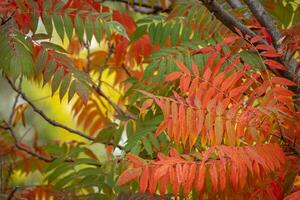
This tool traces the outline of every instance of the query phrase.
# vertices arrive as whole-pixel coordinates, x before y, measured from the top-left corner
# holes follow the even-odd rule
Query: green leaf
[[[77,93],[85,104],[86,104],[89,98],[89,90],[88,86],[81,82],[82,83],[78,82],[76,85],[76,91]]]
[[[48,14],[49,9],[50,10],[52,3],[51,5],[51,0],[44,0],[43,3],[43,12],[47,14]]]
[[[109,142],[110,142],[110,141],[115,133],[116,133],[116,129],[111,127],[109,128],[105,128],[103,129],[98,133],[96,139],[95,137],[95,142],[97,142],[105,144]]]
[[[52,81],[51,90],[52,88],[52,97],[54,94],[57,90],[61,82],[64,75],[64,70],[61,66],[55,73],[53,78]]]
[[[102,39],[102,32],[100,24],[100,21],[98,20],[96,20],[94,24],[94,34],[96,39],[98,43],[100,43]]]
[[[160,61],[161,60],[155,60],[155,61],[151,63],[151,64],[147,66],[144,72],[143,77],[145,79],[150,78],[148,77],[152,76],[153,72],[158,68]]]
[[[63,165],[59,165],[51,174],[50,172],[50,175],[46,177],[46,180],[50,183],[51,183],[55,180],[60,176],[64,174],[73,169],[73,165],[67,164],[61,164]]]
[[[39,53],[37,57],[36,62],[34,67],[36,74],[38,74],[42,72],[45,67],[47,63],[47,57],[48,59],[47,51],[44,49],[42,49]]]
[[[60,189],[67,185],[69,183],[73,181],[76,176],[76,172],[74,173],[72,173],[58,180],[58,181],[54,186],[55,189]]]
[[[111,38],[111,28],[108,24],[108,23],[104,21],[101,23],[104,30],[106,34],[107,38]]]
[[[146,138],[148,137],[144,137],[143,139],[143,143],[146,151],[151,157],[153,153],[152,147],[148,139]]]
[[[84,23],[82,19],[78,13],[75,17],[74,21],[75,25],[75,31],[78,37],[80,42],[83,43],[84,29]]]
[[[0,63],[0,69],[2,69],[6,72],[8,72],[10,69],[10,64],[12,56],[13,56],[12,51],[13,50],[8,41],[9,41],[8,35],[5,29],[1,29],[0,27],[0,46],[3,47],[7,47],[5,48],[0,48],[0,58],[1,56]]]
[[[37,29],[38,25],[39,18],[38,7],[37,2],[35,2],[32,0],[31,0],[32,10],[33,8],[32,15],[32,16],[30,20],[32,21],[30,21],[31,23],[31,29],[33,33],[35,33]]]
[[[47,14],[49,13],[44,13],[42,17],[42,20],[47,33],[48,33],[48,35],[52,36],[53,31],[53,27],[51,15]]]
[[[49,60],[46,67],[43,78],[43,85],[44,85],[48,82],[49,82],[55,71],[56,67],[56,62],[53,60]]]
[[[66,93],[71,81],[71,76],[72,75],[68,74],[65,76],[64,77],[61,84],[59,91],[60,100],[62,100],[64,96]]]
[[[114,135],[114,141],[113,142],[115,148],[119,143],[121,139],[122,134],[123,134],[124,127],[120,127],[116,132]]]
[[[139,142],[137,142],[133,148],[132,148],[130,152],[137,155],[141,152],[141,143]]]
[[[31,53],[26,49],[24,45],[18,42],[16,42],[14,47],[15,51],[14,53],[15,55],[11,61],[11,65],[10,65],[12,72],[13,75],[17,75],[21,72],[23,74],[28,77],[31,75],[33,67],[33,62]]]
[[[129,40],[129,38],[124,27],[118,22],[116,21],[112,21],[108,23],[111,28],[124,37]]]
[[[70,41],[72,37],[73,33],[73,26],[72,21],[69,15],[67,14],[65,14],[63,18],[64,26],[66,34],[69,40]]]
[[[93,22],[91,17],[89,15],[85,20],[85,29],[87,38],[89,42],[91,42],[93,34],[93,25],[92,21]]]
[[[157,138],[155,138],[153,133],[151,133],[147,136],[149,136],[149,139],[153,146],[158,150],[160,149],[160,146],[158,141]]]
[[[137,28],[134,33],[130,36],[130,41],[133,42],[137,40],[146,33],[148,26],[149,25],[144,25],[137,27]]]
[[[41,33],[37,33],[39,34],[34,34],[31,36],[32,40],[39,40],[52,39],[50,38],[52,37],[47,34]]]
[[[71,83],[68,94],[68,102],[70,102],[74,95],[76,91],[76,87],[77,81],[75,80],[74,79]]]
[[[62,42],[64,41],[64,29],[63,20],[61,16],[57,13],[54,13],[53,16],[53,20],[55,28]]]
[[[41,45],[46,48],[58,51],[63,53],[67,53],[67,51],[62,47],[56,44],[49,42],[41,42]]]

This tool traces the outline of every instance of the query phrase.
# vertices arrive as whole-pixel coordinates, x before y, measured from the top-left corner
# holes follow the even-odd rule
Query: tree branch
[[[140,3],[136,1],[129,2],[128,0],[108,0],[106,1],[117,2],[125,3],[125,4],[137,6],[146,8],[159,10],[163,10],[163,8],[162,7],[158,5],[154,5],[152,6],[143,2]]]
[[[245,26],[237,19],[233,16],[227,11],[215,0],[201,0],[201,1],[206,8],[219,20],[232,31],[236,33],[236,29],[235,28],[239,29],[244,35],[248,35],[251,37],[255,37],[256,35],[253,31],[249,29]]]
[[[277,50],[281,45],[277,42],[280,42],[281,36],[280,32],[278,30],[273,22],[273,19],[269,16],[264,8],[259,1],[255,0],[244,0],[247,5],[252,13],[262,26],[264,26],[270,34],[270,35],[272,39],[272,43]]]
[[[226,0],[229,5],[234,9],[239,8],[242,6],[241,2],[238,0]]]

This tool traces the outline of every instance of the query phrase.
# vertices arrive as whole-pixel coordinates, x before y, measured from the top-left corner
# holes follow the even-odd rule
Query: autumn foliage
[[[295,1],[283,3],[271,0],[254,2],[250,1],[171,1],[167,0],[151,1],[36,0],[0,0],[0,68],[3,78],[17,94],[8,118],[1,117],[0,128],[0,166],[5,178],[0,177],[0,195],[8,199],[169,199],[253,199],[295,200],[299,198],[300,93],[299,86],[300,3]],[[24,81],[28,81],[35,87],[44,88],[47,84],[51,89],[51,97],[57,95],[61,102],[66,102],[72,107],[70,113],[78,127],[70,127],[49,116],[34,103],[21,88]],[[18,131],[27,125],[26,113],[30,110],[48,123],[82,138],[70,141],[48,140],[42,144],[38,141],[44,134],[35,128],[31,144],[23,142]],[[15,185],[9,180],[18,171],[27,174],[38,171],[43,179],[37,186]],[[99,154],[101,144],[105,149],[105,156]],[[5,166],[1,160],[10,163]],[[289,13],[282,17],[281,12]]]

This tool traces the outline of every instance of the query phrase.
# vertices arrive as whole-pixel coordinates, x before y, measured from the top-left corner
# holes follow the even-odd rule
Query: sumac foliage
[[[299,200],[300,91],[299,86],[300,37],[299,32],[300,14],[300,1],[242,1],[236,0],[218,1],[195,0],[187,1],[153,0],[149,1],[43,0],[0,0],[0,69],[3,79],[17,95],[12,102],[13,107],[5,110],[10,114],[0,117],[0,199],[84,199],[279,199]],[[50,116],[35,103],[23,88],[24,82],[42,90],[51,89],[49,97],[59,97],[60,103],[67,103],[71,108],[64,111],[73,117],[76,127],[69,126]],[[49,139],[36,126],[26,131],[29,120],[28,113],[36,115],[50,125],[57,128],[53,136],[62,135],[66,131],[75,136],[71,141]],[[39,174],[33,185],[26,179],[19,185],[14,182],[19,173],[27,175]],[[29,131],[33,132],[29,141],[23,139]]]

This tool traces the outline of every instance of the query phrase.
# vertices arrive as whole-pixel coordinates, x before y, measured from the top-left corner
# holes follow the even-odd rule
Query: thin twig
[[[24,146],[18,141],[16,133],[12,127],[10,126],[12,125],[6,124],[6,126],[1,126],[0,124],[0,128],[4,129],[9,131],[15,142],[15,146],[19,149],[29,154],[30,155],[35,157],[46,162],[51,162],[55,159],[47,157],[29,149]]]
[[[92,141],[94,141],[94,138],[78,130],[73,129],[52,119],[50,119],[47,115],[43,113],[43,111],[37,108],[22,91],[17,88],[16,87],[12,81],[7,77],[6,78],[7,80],[13,90],[19,94],[20,94],[23,99],[31,106],[34,111],[35,112],[39,114],[40,116],[50,124],[56,127],[58,127],[66,130],[69,132],[77,135]]]
[[[12,200],[14,197],[15,192],[18,190],[18,187],[14,187],[12,191],[10,193],[7,199],[8,200]]]
[[[114,48],[113,44],[108,43],[108,52],[105,58],[103,65],[99,66],[99,70],[98,83],[98,87],[102,86],[101,85],[101,80],[102,74],[104,70],[104,68],[108,66],[108,62],[114,52]]]
[[[1,26],[4,25],[11,20],[15,13],[15,11],[13,11],[11,15],[7,18],[1,21]]]
[[[96,93],[104,98],[113,108],[119,115],[128,117],[135,120],[136,118],[137,120],[136,116],[131,113],[130,113],[123,111],[121,107],[120,107],[115,103],[105,94],[104,93],[95,83],[92,86],[92,87]]]
[[[18,100],[20,96],[20,95],[18,92],[16,96],[13,104],[11,113],[9,117],[9,124],[12,124],[12,122],[15,112],[15,110]],[[21,76],[19,82],[19,87],[18,85],[19,90],[21,89],[23,76]]]

